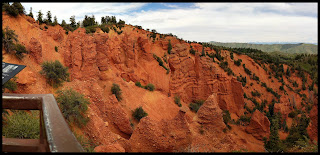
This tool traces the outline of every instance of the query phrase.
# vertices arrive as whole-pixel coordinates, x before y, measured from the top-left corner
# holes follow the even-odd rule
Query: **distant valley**
[[[318,45],[312,44],[302,43],[292,44],[294,43],[282,44],[271,44],[259,43],[261,44],[253,43],[225,43],[212,41],[208,43],[210,43],[217,46],[222,46],[234,48],[249,48],[258,49],[267,52],[271,52],[278,51],[288,53],[300,53],[313,54],[317,54],[318,52]]]

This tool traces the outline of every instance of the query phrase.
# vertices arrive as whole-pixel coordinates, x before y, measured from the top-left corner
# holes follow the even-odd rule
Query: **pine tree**
[[[14,30],[9,29],[8,25],[2,32],[3,36],[2,37],[2,44],[4,48],[4,50],[8,53],[10,53],[13,49],[14,51],[15,45],[15,43],[18,42],[18,35],[16,35]]]
[[[70,26],[74,29],[75,29],[77,25],[76,26],[75,16],[74,15],[70,17],[70,23],[71,21]]]
[[[266,150],[270,152],[280,152],[284,151],[282,143],[280,140],[278,131],[279,127],[279,124],[278,119],[272,119],[272,122],[270,128],[270,133],[269,140],[265,142],[264,147],[265,145]]]
[[[42,10],[39,10],[37,18],[37,22],[38,20],[39,24],[42,24],[43,22],[43,15],[41,11]]]
[[[33,18],[32,7],[30,7],[30,13],[27,15]]]
[[[46,24],[52,24],[52,19],[51,21],[52,16],[50,11],[47,12],[47,17]]]
[[[101,17],[101,24],[106,24],[106,22],[107,22],[105,17]]]
[[[13,2],[12,6],[16,9],[17,9],[18,13],[21,14],[25,14],[25,10],[21,3],[19,2]]]
[[[54,20],[52,25],[54,25],[52,26],[58,25],[58,21],[56,16],[54,16]]]

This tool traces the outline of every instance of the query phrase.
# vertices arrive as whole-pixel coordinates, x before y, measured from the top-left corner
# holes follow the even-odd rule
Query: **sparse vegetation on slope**
[[[64,81],[68,81],[69,79],[69,75],[68,68],[63,66],[58,60],[54,61],[46,61],[41,64],[42,69],[40,72],[40,74],[44,75],[46,77],[47,81],[50,85],[54,87],[58,87],[61,86]]]
[[[60,109],[63,115],[69,122],[69,123],[73,123],[79,127],[81,128],[86,125],[89,120],[89,119],[86,114],[88,108],[88,104],[90,104],[89,100],[88,99],[84,97],[84,95],[79,93],[71,88],[67,89],[61,90],[59,90],[55,93],[57,93],[56,99],[59,104]]]

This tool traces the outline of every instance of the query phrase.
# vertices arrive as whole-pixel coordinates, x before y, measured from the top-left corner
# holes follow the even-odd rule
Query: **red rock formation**
[[[215,68],[210,61],[210,58],[206,57],[200,57],[196,52],[195,60],[189,56],[189,57],[182,53],[186,52],[184,47],[179,49],[173,48],[176,49],[171,52],[174,53],[170,55],[169,62],[169,66],[171,71],[170,92],[172,94],[176,94],[180,96],[184,102],[188,103],[195,99],[199,99],[206,100],[208,96],[212,94],[213,90],[213,83],[215,79],[215,75],[216,71]],[[184,51],[178,51],[183,49]]]
[[[262,140],[264,136],[265,137],[268,138],[270,133],[270,123],[267,117],[262,114],[259,110],[255,110],[252,115],[251,118],[249,125],[246,129],[246,132],[251,134],[256,138],[260,140]]]
[[[30,51],[30,55],[36,60],[34,61],[38,63],[38,64],[42,63],[42,46],[40,42],[36,39],[33,37],[32,37],[29,42],[29,46],[27,46],[27,49]]]
[[[64,40],[64,36],[65,30],[63,30],[63,28],[59,26],[54,26],[56,27],[49,27],[47,32],[49,37],[50,35],[53,39],[54,40],[58,42],[62,42]]]
[[[293,106],[288,102],[284,103],[280,103],[274,104],[274,112],[276,113],[280,112],[281,113],[283,118],[287,118],[289,113],[293,110],[294,110]]]
[[[114,123],[117,128],[122,132],[128,135],[131,135],[133,131],[129,121],[129,117],[127,114],[119,104],[115,95],[112,95],[110,98],[110,102],[106,104],[104,104],[104,108],[103,111],[108,118],[108,119],[112,121],[112,122],[109,123]]]
[[[226,126],[224,122],[223,123],[222,112],[218,104],[218,98],[216,93],[215,93],[208,97],[208,98],[199,109],[197,113],[197,122],[206,126],[206,127],[216,131],[222,131]]]
[[[173,120],[163,120],[159,122],[154,120],[147,116],[141,119],[140,122],[134,131],[132,135],[129,140],[130,146],[130,151],[135,152],[166,152],[179,151],[183,150],[191,144],[191,136],[192,136],[190,131],[189,126],[185,118],[185,112],[181,110]]]
[[[85,29],[83,28],[79,28],[73,32],[70,32],[67,39],[64,54],[64,61],[67,67],[68,67],[71,74],[71,79],[79,79],[83,80],[88,79],[98,79],[99,71],[96,62],[97,62],[96,55],[97,55],[96,48],[93,37],[85,33]]]

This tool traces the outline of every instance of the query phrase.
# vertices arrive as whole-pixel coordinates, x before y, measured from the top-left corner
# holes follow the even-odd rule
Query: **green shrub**
[[[24,8],[21,4],[20,2],[13,2],[13,4],[11,5],[7,3],[2,3],[3,7],[2,5],[3,10],[7,12],[7,14],[11,16],[16,17],[20,14],[25,14]]]
[[[192,47],[189,51],[189,53],[193,54],[194,56],[196,52]]]
[[[167,52],[169,53],[167,54],[171,54],[172,47],[171,42],[170,40],[169,40]],[[160,36],[161,38],[161,35]]]
[[[249,123],[251,119],[252,118],[246,115],[241,115],[239,120],[242,122],[247,123]]]
[[[234,64],[238,66],[240,66],[242,61],[242,59],[237,59],[239,60],[234,60]]]
[[[296,111],[294,110],[292,111],[287,115],[289,116],[287,117],[294,118],[298,115]]]
[[[223,113],[223,120],[226,125],[228,125],[228,124],[231,119],[231,118],[230,114],[228,110],[224,110]]]
[[[96,28],[99,26],[95,25],[92,25],[94,26],[89,26],[85,27],[86,32],[87,34],[91,33],[95,33],[96,32]]]
[[[118,101],[122,100],[122,96],[121,95],[122,93],[119,85],[114,83],[113,84],[111,88],[111,91],[113,95],[114,93]]]
[[[28,53],[28,52],[25,47],[25,46],[18,43],[16,44],[15,45],[15,52],[16,50],[15,55],[18,59],[21,59],[25,56],[22,54],[27,53]]]
[[[261,95],[256,89],[255,91],[251,91],[252,96],[255,96],[260,97]]]
[[[11,53],[11,51],[15,50],[16,46],[15,45],[16,42],[18,42],[18,35],[16,35],[14,30],[11,30],[8,26],[3,30],[2,31],[2,43],[3,47],[6,52],[7,53]]]
[[[189,109],[192,111],[197,112],[204,102],[204,100],[194,100],[193,102],[189,104]]]
[[[58,48],[59,47],[55,46],[55,51],[58,52]]]
[[[71,88],[70,89],[60,90],[56,91],[57,95],[56,99],[59,104],[60,102],[59,106],[62,113],[66,120],[67,120],[71,123],[75,123],[77,126],[81,128],[86,125],[89,120],[89,119],[86,114],[88,108],[88,104],[90,104],[89,100],[88,99],[84,97],[84,95],[79,93]]]
[[[2,87],[2,92],[6,91],[5,90],[5,88],[11,91],[13,91],[17,90],[17,83],[15,81],[16,77],[15,77],[11,79],[5,83]]]
[[[149,83],[150,84],[147,84],[144,88],[150,91],[152,91],[156,88],[155,87],[153,84]]]
[[[58,60],[57,60],[53,62],[51,61],[46,61],[41,64],[42,69],[40,72],[40,74],[44,75],[46,77],[47,81],[50,85],[54,87],[58,87],[61,86],[64,81],[68,81],[69,79],[69,77],[68,68],[63,66]]]
[[[137,108],[133,111],[132,116],[139,121],[141,120],[139,119],[143,119],[141,118],[145,117],[149,115],[144,111],[142,107],[141,106]]]
[[[160,66],[167,70],[167,75],[169,70],[165,65],[164,67],[164,64],[161,58],[154,54],[153,53],[153,57],[158,61],[159,65]]]
[[[256,73],[253,73],[253,80],[260,81],[259,77],[254,74]]]
[[[100,25],[102,26],[99,26],[102,31],[106,33],[109,33],[110,29],[105,25]]]
[[[174,100],[175,104],[177,104],[180,108],[182,106],[181,103],[180,97],[176,95],[175,97],[174,95]]]
[[[138,81],[134,84],[137,86],[143,88],[143,87],[139,81]]]
[[[230,58],[233,60],[234,59],[233,52],[230,53]]]
[[[251,75],[252,74],[250,70],[244,66],[246,65],[244,64],[243,63],[243,67],[245,71],[248,75]]]
[[[38,139],[40,135],[40,121],[38,115],[39,117],[39,111],[31,111],[31,115],[26,112],[21,110],[17,110],[12,112],[14,113],[10,116],[7,115],[6,119],[4,122],[2,129],[2,135],[7,138],[11,138],[28,139]]]

